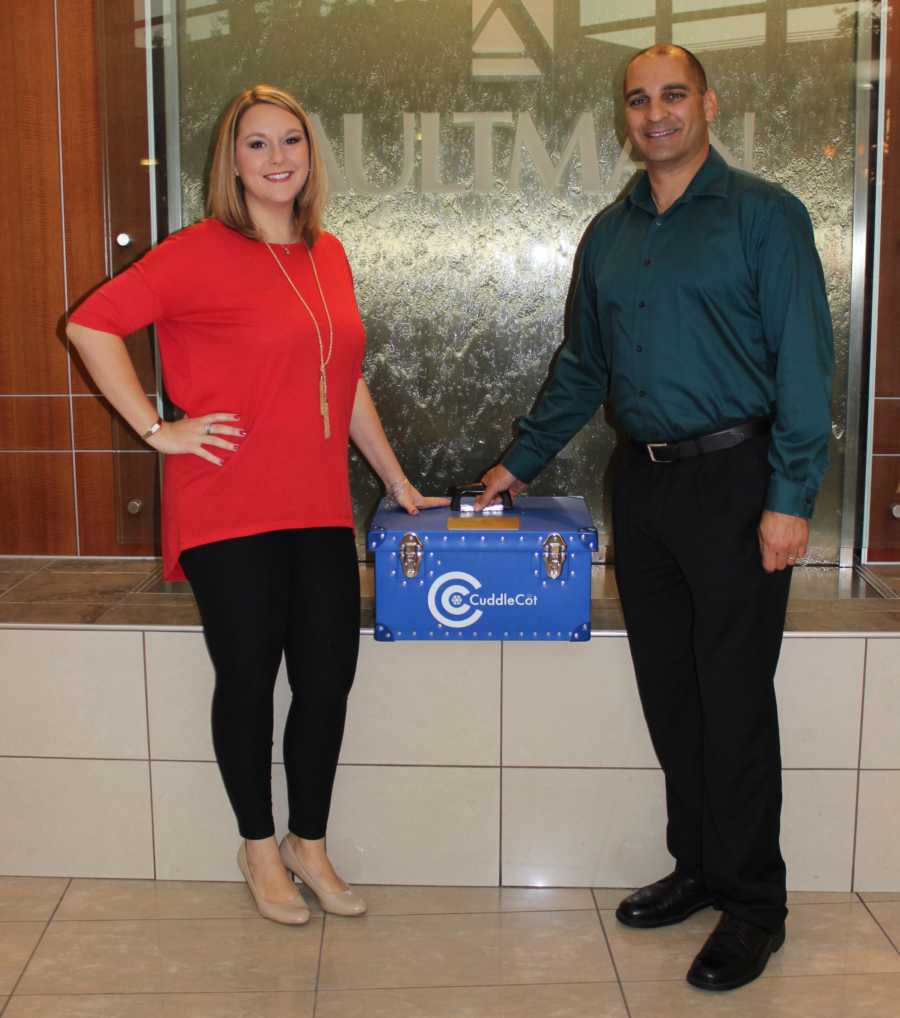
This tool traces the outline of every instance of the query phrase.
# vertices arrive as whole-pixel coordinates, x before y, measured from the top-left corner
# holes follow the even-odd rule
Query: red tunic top
[[[325,440],[319,404],[319,347],[312,321],[263,243],[252,240],[210,218],[170,237],[92,295],[71,316],[73,323],[123,336],[154,322],[167,395],[192,418],[217,411],[241,414],[237,425],[247,431],[236,452],[210,447],[225,463],[219,467],[191,454],[165,456],[162,507],[164,577],[184,579],[177,559],[183,549],[215,541],[286,528],[353,526],[348,475],[349,424],[366,340],[355,298],[350,267],[339,240],[324,232],[311,250],[334,326],[334,348],[327,370],[332,435]],[[326,354],[329,345],[327,320],[304,244],[272,246],[318,321]]]

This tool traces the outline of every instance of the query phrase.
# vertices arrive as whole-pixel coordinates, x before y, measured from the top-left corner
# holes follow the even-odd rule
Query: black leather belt
[[[769,433],[771,429],[771,420],[765,417],[752,419],[717,432],[678,442],[666,443],[647,443],[631,441],[635,448],[647,454],[653,463],[668,463],[734,447],[753,437]]]

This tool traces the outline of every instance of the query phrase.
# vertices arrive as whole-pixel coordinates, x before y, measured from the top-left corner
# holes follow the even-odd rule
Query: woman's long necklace
[[[326,355],[320,326],[309,305],[284,267],[273,248],[268,242],[263,241],[293,291],[305,309],[314,326],[318,342],[319,354],[319,399],[325,439],[331,438],[331,431],[326,368],[332,356],[334,339],[333,323],[320,281],[312,252],[308,246],[303,244],[311,263],[314,277],[327,320],[329,329],[328,350]]]

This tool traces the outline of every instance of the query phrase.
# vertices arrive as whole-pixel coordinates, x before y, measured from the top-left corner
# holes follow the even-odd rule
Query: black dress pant
[[[763,928],[775,929],[786,917],[785,868],[780,850],[781,764],[774,677],[781,645],[791,571],[765,573],[756,535],[769,479],[768,436],[761,436],[732,449],[658,465],[633,446],[624,446],[614,496],[614,528],[616,575],[641,699],[651,738],[665,775],[668,816],[667,843],[679,871],[702,877],[721,909]]]
[[[308,840],[324,837],[344,727],[347,699],[355,673],[359,640],[359,572],[353,532],[348,528],[315,528],[277,531],[211,543],[185,550],[179,559],[196,597],[215,674],[212,714],[213,739],[218,763],[243,838],[260,839],[274,835],[271,794],[274,686],[283,653],[292,696],[283,739],[289,806],[289,829]]]

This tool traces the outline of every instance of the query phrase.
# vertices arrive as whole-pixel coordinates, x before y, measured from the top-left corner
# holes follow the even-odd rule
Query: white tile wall
[[[900,891],[900,798],[900,770],[885,771],[863,771],[860,776],[855,883],[854,889],[860,891]]]
[[[3,677],[3,705],[0,711],[0,753],[12,756],[38,756],[147,759],[147,738],[142,633],[132,632],[0,630],[0,659]]]
[[[585,644],[509,643],[503,647],[503,762],[505,766],[604,767],[655,767],[659,766],[647,733],[626,638],[620,637],[596,638]]]
[[[141,761],[103,761],[74,759],[0,758],[0,871],[10,875],[153,878],[149,764]]]
[[[199,762],[155,761],[152,765],[154,822],[157,878],[169,880],[241,880],[235,859],[241,838],[216,765]],[[277,836],[283,836],[287,825],[286,787],[283,766],[277,765],[272,768],[272,797]]]
[[[853,843],[857,771],[811,770],[784,771],[783,780],[782,851],[787,867],[789,890],[822,890],[847,891],[852,890]]]
[[[900,768],[900,639],[885,638],[868,640],[866,666],[865,701],[861,766],[865,768]]]
[[[338,771],[328,835],[329,853],[345,879],[361,883],[430,884],[493,886],[499,881],[499,814],[500,772],[498,768],[340,766]]]
[[[856,768],[858,764],[861,720],[862,688],[866,643],[865,639],[805,638],[790,638],[784,640],[776,678],[776,687],[779,709],[783,766],[791,768]]]
[[[665,812],[663,776],[660,770],[505,769],[503,776],[503,882],[510,885],[628,887],[655,880],[672,870],[672,860],[665,847]]]
[[[346,732],[341,757],[343,763],[451,765],[499,765],[501,643],[490,642],[447,645],[439,648],[418,643],[376,643],[372,637],[363,637],[355,682],[350,697]]]
[[[147,688],[151,757],[156,760],[201,761],[215,761],[210,722],[211,701],[214,685],[214,671],[201,633],[152,632],[147,634]],[[281,736],[290,702],[290,694],[283,660],[276,683],[273,759],[277,764],[283,761]]]
[[[633,886],[668,871],[663,786],[640,711],[626,640],[607,636],[587,645],[482,643],[441,647],[363,642],[329,831],[329,850],[346,876],[356,882],[495,885],[501,869],[506,884]],[[208,726],[213,671],[199,633],[23,630],[0,630],[3,689],[0,743],[0,874],[152,877],[167,879],[239,879],[234,857],[239,838],[213,756]],[[849,890],[853,878],[856,829],[855,889],[900,891],[900,638],[786,638],[777,680],[786,768],[783,844],[792,890]],[[273,779],[277,833],[284,833],[287,808],[278,736]],[[276,726],[282,727],[289,695],[283,673],[276,692]],[[861,774],[858,770],[864,658],[866,671]],[[151,771],[146,759],[149,721],[154,827],[151,831]]]

